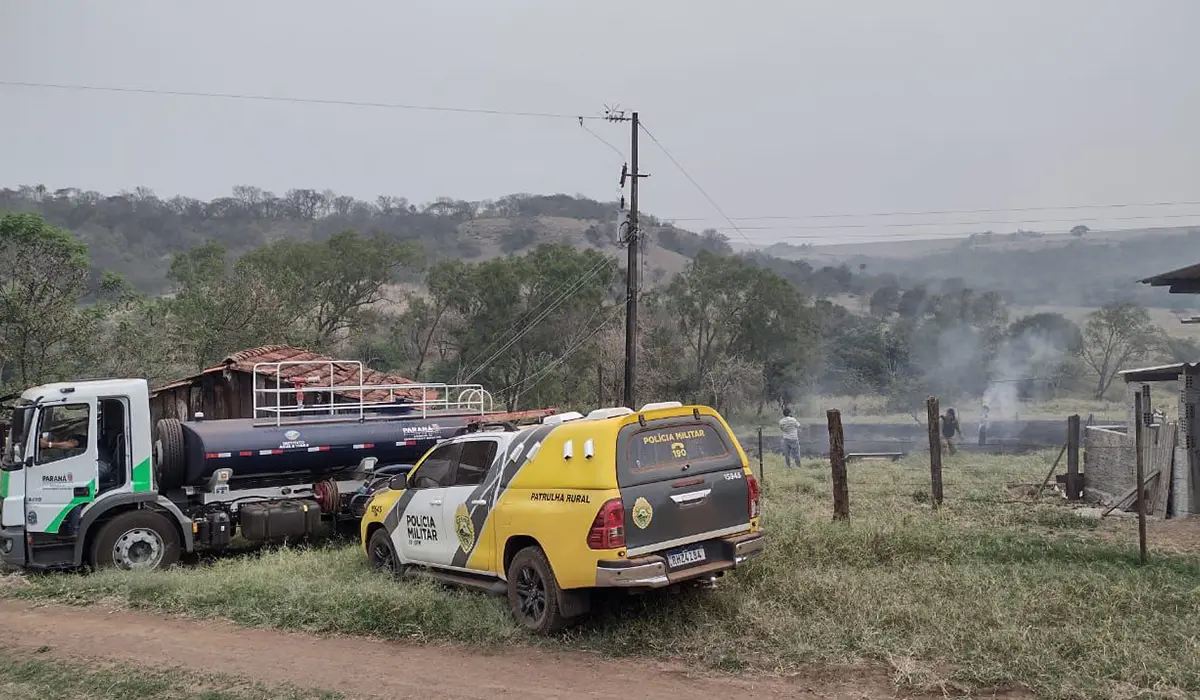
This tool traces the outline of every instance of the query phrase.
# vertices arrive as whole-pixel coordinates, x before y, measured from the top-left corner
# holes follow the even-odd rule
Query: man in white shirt
[[[790,468],[794,459],[797,467],[800,462],[799,431],[800,424],[798,420],[792,416],[791,409],[784,407],[783,415],[778,424],[781,432],[786,466]]]

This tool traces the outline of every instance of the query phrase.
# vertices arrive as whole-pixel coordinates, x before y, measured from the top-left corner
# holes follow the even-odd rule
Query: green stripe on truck
[[[152,490],[152,478],[151,459],[148,457],[132,469],[132,491],[136,493],[139,492],[144,492]]]
[[[82,504],[88,503],[94,500],[96,484],[95,480],[88,483],[88,494],[85,496],[78,496],[72,499],[58,514],[51,522],[46,529],[47,533],[54,534],[58,533],[62,523],[71,510]]]

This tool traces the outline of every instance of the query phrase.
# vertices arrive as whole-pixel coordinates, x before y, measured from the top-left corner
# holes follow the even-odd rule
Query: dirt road
[[[182,668],[203,673],[219,672],[263,682],[340,691],[350,698],[430,698],[494,700],[498,697],[567,699],[630,697],[649,700],[688,697],[756,697],[842,700],[895,697],[886,675],[879,670],[857,674],[846,670],[829,678],[736,678],[695,674],[679,665],[653,661],[613,660],[582,653],[557,653],[525,648],[508,649],[491,653],[451,646],[420,646],[358,638],[325,638],[305,634],[242,628],[219,622],[190,620],[99,608],[37,607],[26,602],[0,600],[0,625],[6,646],[42,651],[65,659],[150,664],[160,668]]]

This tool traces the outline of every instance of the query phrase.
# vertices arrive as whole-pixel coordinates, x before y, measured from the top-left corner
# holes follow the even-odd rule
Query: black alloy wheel
[[[519,602],[519,612],[528,626],[535,627],[541,622],[546,613],[546,585],[539,572],[534,567],[525,567],[520,570],[516,584],[517,595]]]

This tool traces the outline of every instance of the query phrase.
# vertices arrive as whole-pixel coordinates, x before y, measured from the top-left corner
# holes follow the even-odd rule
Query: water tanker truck
[[[367,403],[362,397],[379,394],[381,388],[362,386],[350,387],[328,387],[329,403],[304,405],[302,389],[259,379],[259,373],[280,377],[281,362],[263,370],[256,366],[254,418],[209,420],[198,414],[188,421],[166,418],[151,424],[149,385],[141,378],[47,384],[24,391],[14,405],[0,466],[0,563],[28,569],[68,569],[81,567],[158,568],[174,564],[183,552],[221,550],[239,533],[250,542],[296,539],[311,535],[327,521],[359,518],[372,486],[413,464],[436,442],[517,416],[490,411],[490,396],[479,386],[402,385],[404,396],[420,393],[422,400]],[[335,404],[334,395],[357,394],[357,400]]]

